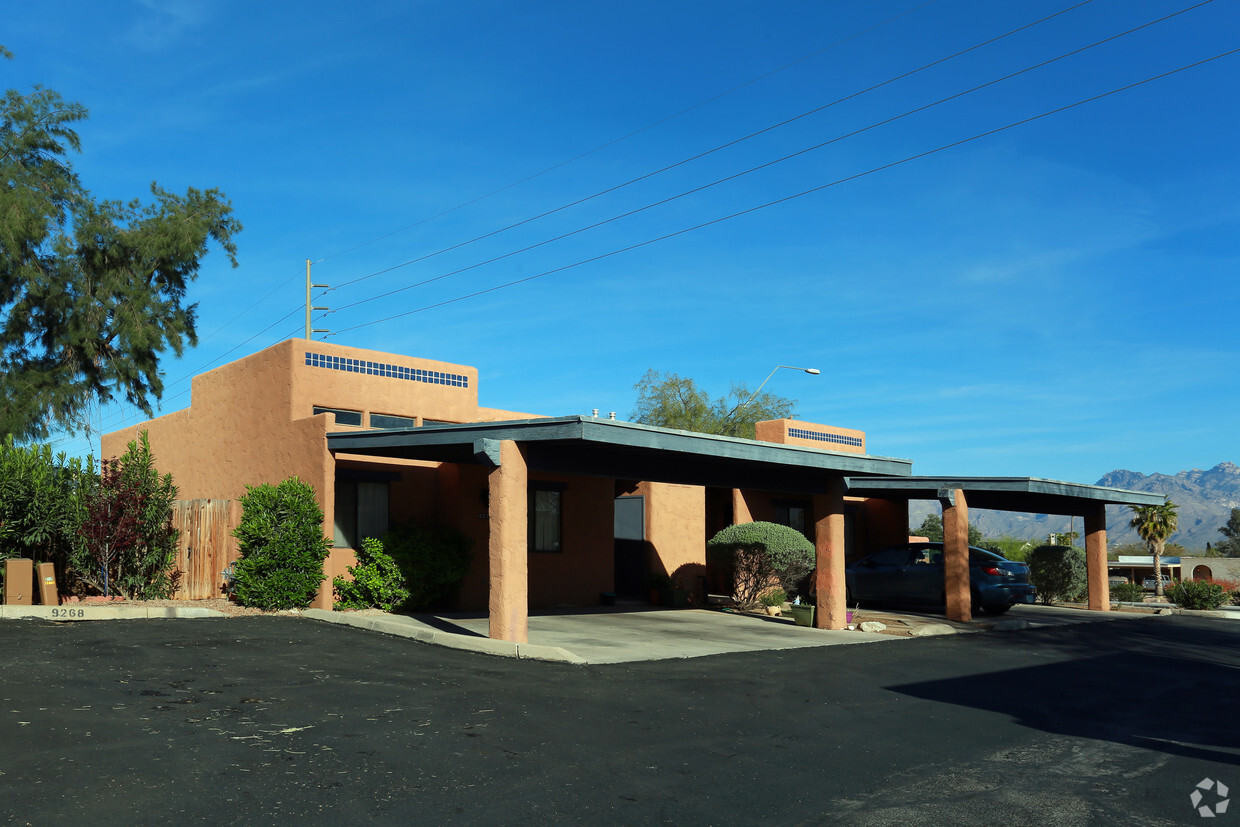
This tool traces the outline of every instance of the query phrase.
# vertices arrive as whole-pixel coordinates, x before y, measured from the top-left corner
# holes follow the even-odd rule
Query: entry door
[[[625,496],[615,499],[614,516],[614,588],[616,593],[628,596],[638,596],[643,594],[646,571],[646,553],[644,537],[644,498],[640,496]]]

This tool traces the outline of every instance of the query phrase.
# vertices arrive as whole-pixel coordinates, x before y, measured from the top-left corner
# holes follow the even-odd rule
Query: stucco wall
[[[706,492],[704,487],[661,483],[642,483],[637,489],[645,498],[646,537],[651,556],[648,562],[648,572],[670,574],[679,587],[697,591],[700,576],[705,574],[705,548]]]
[[[755,438],[760,441],[809,447],[829,451],[862,454],[866,453],[866,434],[862,431],[790,419],[762,421],[755,423]]]

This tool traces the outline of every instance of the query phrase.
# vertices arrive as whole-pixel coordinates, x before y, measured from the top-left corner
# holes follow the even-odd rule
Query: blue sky
[[[779,363],[822,369],[818,377],[780,370],[766,389],[796,399],[801,419],[866,430],[871,454],[912,458],[917,474],[1032,475],[1090,483],[1112,468],[1164,473],[1236,459],[1240,230],[1237,92],[1239,53],[911,161],[899,162],[1240,47],[1240,8],[1218,0],[1086,51],[912,114],[906,113],[1189,7],[1191,2],[1115,0],[1003,3],[975,0],[836,2],[507,2],[239,3],[228,0],[48,1],[7,7],[0,39],[17,57],[0,65],[4,89],[44,84],[90,107],[77,168],[96,197],[129,199],[159,185],[223,189],[243,224],[237,270],[216,250],[190,291],[199,308],[200,346],[168,364],[164,412],[188,405],[188,376],[302,332],[305,258],[314,259],[314,279],[336,287],[323,298],[332,342],[478,366],[482,405],[549,414],[632,411],[635,383],[649,367],[691,377],[717,395],[736,381],[754,387]],[[433,256],[443,250],[618,185],[846,97],[794,122],[552,215]],[[819,187],[818,192],[466,300],[431,306],[584,261]],[[822,148],[513,256],[517,251],[826,142]],[[862,91],[1061,11],[1055,18],[860,95]],[[138,420],[131,411],[110,406],[99,413],[105,431]],[[63,438],[59,448],[86,454],[86,440]]]

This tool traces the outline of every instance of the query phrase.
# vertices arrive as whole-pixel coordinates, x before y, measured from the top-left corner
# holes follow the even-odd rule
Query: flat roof
[[[840,476],[881,476],[895,478],[911,474],[912,460],[849,453],[678,430],[585,416],[572,416],[491,422],[431,425],[410,429],[329,433],[327,446],[332,453],[470,464],[495,463],[498,442],[508,440],[520,442],[531,470],[697,485],[806,493],[825,493],[830,480]]]
[[[849,479],[848,493],[855,496],[910,499],[941,499],[950,497],[955,490],[964,490],[967,506],[988,509],[1066,515],[1083,515],[1087,508],[1098,503],[1109,505],[1162,505],[1165,501],[1165,495],[1030,477],[957,477],[910,476]]]

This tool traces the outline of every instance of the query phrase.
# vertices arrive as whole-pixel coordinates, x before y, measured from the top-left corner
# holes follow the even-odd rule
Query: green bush
[[[79,530],[81,541],[71,553],[72,574],[83,584],[101,593],[115,593],[130,599],[160,599],[172,596],[178,576],[175,567],[179,533],[172,523],[172,506],[178,492],[170,475],[160,475],[155,467],[146,432],[142,431],[121,457],[103,461],[101,473],[85,496],[84,513]]]
[[[70,591],[76,580],[73,574],[75,552],[81,545],[78,531],[84,515],[85,496],[94,484],[96,473],[92,460],[67,459],[64,453],[54,454],[49,445],[23,447],[15,446],[11,435],[0,441],[0,559],[23,557],[39,562],[52,562],[55,566],[62,591]]]
[[[1048,604],[1055,600],[1078,601],[1087,591],[1087,574],[1085,553],[1081,548],[1050,545],[1043,545],[1032,550],[1026,559],[1030,569],[1030,580],[1036,588],[1043,603]]]
[[[1198,610],[1212,610],[1217,609],[1229,601],[1229,595],[1222,585],[1206,580],[1190,580],[1174,583],[1165,590],[1167,598],[1183,609]]]
[[[787,599],[787,594],[785,590],[779,586],[760,595],[759,600],[762,605],[766,607],[781,606]]]
[[[1143,602],[1145,593],[1141,584],[1137,583],[1123,583],[1110,585],[1110,596],[1113,601],[1126,602]]]
[[[412,610],[427,609],[448,604],[454,600],[469,569],[471,540],[457,530],[407,522],[391,529],[382,539],[382,546],[395,563],[403,576],[410,595],[401,607]]]
[[[815,567],[815,548],[799,531],[790,527],[768,522],[757,521],[732,525],[720,531],[709,541],[707,551],[711,562],[731,572],[733,577],[734,597],[741,606],[750,607],[757,605],[760,596],[776,582],[788,593],[795,592],[797,585]]]
[[[366,538],[357,552],[357,565],[347,568],[352,580],[337,576],[333,582],[337,598],[336,608],[355,609],[377,608],[388,611],[406,602],[410,595],[401,571],[392,558],[384,552],[382,542],[374,538]]]
[[[236,598],[245,605],[269,610],[307,607],[314,597],[323,580],[323,564],[332,542],[322,534],[323,513],[316,500],[313,488],[295,477],[284,480],[277,486],[266,484],[247,488],[247,494],[242,497],[243,516],[233,535],[238,539],[241,556],[234,566]]]

